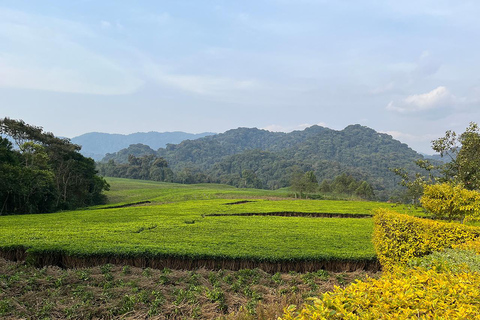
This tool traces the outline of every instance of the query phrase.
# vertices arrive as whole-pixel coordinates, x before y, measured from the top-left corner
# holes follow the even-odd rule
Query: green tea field
[[[78,210],[46,214],[7,216],[0,216],[0,248],[3,256],[12,259],[26,259],[37,265],[48,264],[79,267],[107,263],[126,263],[142,267],[152,267],[193,268],[197,267],[237,269],[259,267],[271,272],[295,270],[300,271],[309,271],[321,268],[336,270],[350,270],[360,268],[375,268],[376,258],[371,239],[373,229],[372,210],[390,204],[374,202],[313,200],[299,200],[287,198],[288,192],[236,188],[220,185],[185,185],[110,178],[111,189],[107,194],[111,202],[107,205]],[[396,206],[395,210],[419,215],[406,206]]]

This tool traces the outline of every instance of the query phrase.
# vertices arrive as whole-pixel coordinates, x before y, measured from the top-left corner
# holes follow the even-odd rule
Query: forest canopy
[[[42,128],[27,124],[23,121],[6,118],[0,120],[0,187],[0,214],[20,214],[54,212],[58,210],[69,209],[104,203],[106,199],[102,192],[110,187],[105,180],[98,176],[93,159],[85,157],[79,153],[81,147],[72,143],[67,139],[56,138],[51,132],[44,132]]]

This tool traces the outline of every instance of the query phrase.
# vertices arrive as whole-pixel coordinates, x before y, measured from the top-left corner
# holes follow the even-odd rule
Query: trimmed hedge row
[[[312,299],[312,303],[304,305],[299,311],[296,306],[287,307],[282,320],[329,319],[459,319],[480,319],[480,274],[477,268],[470,268],[467,262],[474,261],[476,267],[477,255],[480,251],[480,228],[416,218],[380,208],[375,215],[374,244],[381,264],[387,272],[379,279],[369,279],[355,283],[343,289],[336,287],[334,291]],[[407,265],[409,261],[416,263],[417,267],[411,268]],[[456,248],[440,252],[436,252],[451,247]],[[425,256],[436,251],[435,255]]]
[[[344,289],[337,287],[333,292],[327,293],[318,298],[313,299],[313,303],[305,306],[299,312],[294,305],[286,308],[282,320],[327,319],[447,319],[478,319],[480,315],[480,273],[443,273],[432,270],[406,268],[398,271],[386,274],[380,279],[370,279],[352,284]]]
[[[420,257],[445,248],[449,248],[454,245],[477,239],[480,239],[480,228],[454,223],[441,222],[418,218],[394,212],[387,209],[379,209],[375,211],[374,220],[374,228],[373,241],[377,256],[384,270],[387,271],[391,270],[393,266],[406,264],[408,260],[414,257]]]

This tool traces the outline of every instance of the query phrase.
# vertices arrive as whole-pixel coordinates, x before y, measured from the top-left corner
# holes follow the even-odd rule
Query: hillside
[[[240,128],[230,130],[224,133],[193,140],[187,140],[177,144],[169,144],[164,148],[158,149],[157,155],[166,159],[170,168],[179,176],[190,176],[194,178],[176,179],[180,182],[217,182],[240,186],[249,186],[273,189],[289,186],[292,175],[296,172],[314,171],[319,181],[332,179],[341,174],[345,173],[359,179],[368,181],[374,188],[378,196],[385,198],[387,193],[397,188],[398,178],[388,169],[402,166],[412,172],[417,169],[414,164],[415,160],[423,158],[420,154],[386,134],[379,133],[372,129],[361,125],[351,125],[342,130],[334,130],[314,125],[302,131],[296,131],[289,133],[271,132],[254,128]],[[133,145],[128,148],[104,158],[104,161],[113,160],[118,163],[127,163],[128,153],[137,156],[152,155],[153,149],[139,145]]]
[[[142,144],[147,145],[156,150],[159,148],[164,148],[167,144],[172,143],[177,144],[185,140],[189,139],[191,140],[201,138],[209,135],[213,135],[215,133],[206,133],[194,134],[182,132],[152,132],[142,133],[142,132],[125,135],[121,134],[111,134],[107,133],[91,132],[72,138],[70,142],[82,146],[81,154],[90,157],[97,161],[101,160],[107,153],[112,153],[128,147],[132,144]]]

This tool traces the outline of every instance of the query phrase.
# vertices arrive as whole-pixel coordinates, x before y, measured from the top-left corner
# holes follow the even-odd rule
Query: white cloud
[[[144,65],[144,70],[146,74],[159,84],[175,88],[187,92],[202,96],[219,97],[232,97],[233,94],[257,89],[261,86],[258,81],[250,79],[237,79],[226,77],[207,75],[198,75],[178,74],[152,62],[147,60]]]
[[[109,28],[111,27],[111,23],[107,21],[103,20],[99,23],[101,23],[102,28]]]
[[[4,87],[41,90],[58,92],[111,95],[134,93],[144,82],[134,76],[129,69],[115,62],[110,56],[98,53],[95,47],[98,43],[108,43],[108,39],[101,38],[91,29],[83,25],[70,21],[0,8],[0,40],[4,45],[0,54],[0,86]],[[106,28],[112,25],[107,21],[100,21],[101,25]]]
[[[455,105],[456,99],[454,95],[450,93],[448,89],[444,86],[440,86],[435,89],[429,92],[422,94],[417,94],[411,95],[399,102],[390,101],[386,108],[388,110],[397,112],[403,114],[426,112],[434,110],[449,108],[453,107]]]

